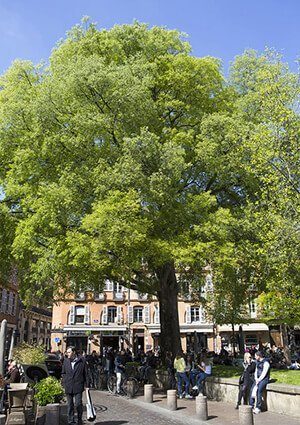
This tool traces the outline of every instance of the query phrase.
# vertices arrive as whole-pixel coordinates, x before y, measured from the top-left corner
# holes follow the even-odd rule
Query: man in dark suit
[[[66,352],[67,356],[63,363],[62,374],[63,380],[63,384],[66,394],[67,398],[68,410],[68,425],[82,424],[83,407],[82,400],[82,394],[86,385],[87,387],[87,370],[86,363],[84,358],[77,355],[74,347],[68,347]],[[77,422],[75,422],[74,406],[77,412]]]

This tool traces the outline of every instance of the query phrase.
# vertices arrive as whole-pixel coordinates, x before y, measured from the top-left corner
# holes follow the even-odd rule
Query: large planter
[[[45,406],[37,406],[37,410],[36,414],[35,425],[60,425],[60,419],[62,416],[66,416],[66,405],[64,404],[60,405],[59,403],[55,403],[53,404],[48,404]]]
[[[154,388],[157,388],[161,390],[165,391],[169,389],[169,375],[167,371],[165,370],[161,370],[157,369],[159,370],[153,370],[150,375],[149,383],[153,384]]]
[[[37,405],[37,409],[35,421],[35,425],[45,425],[46,421],[46,407],[48,406],[41,406]]]
[[[36,383],[35,376],[40,380],[47,377],[48,375],[48,371],[47,367],[45,363],[41,363],[43,364],[30,365],[32,364],[20,364],[22,370],[23,368],[24,376],[24,381],[30,383]],[[34,372],[34,368],[38,368],[40,369],[36,369]]]

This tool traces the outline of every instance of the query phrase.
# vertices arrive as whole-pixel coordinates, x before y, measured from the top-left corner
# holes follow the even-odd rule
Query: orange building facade
[[[102,293],[84,292],[80,293],[73,299],[56,303],[53,307],[51,346],[53,351],[65,351],[67,346],[74,345],[79,351],[90,352],[94,350],[100,353],[103,347],[108,346],[117,349],[129,347],[135,352],[139,347],[145,351],[158,347],[160,343],[160,319],[158,302],[154,297],[139,293],[134,290],[125,288],[106,280],[105,288]],[[231,326],[216,326],[207,320],[203,307],[199,304],[192,303],[188,298],[181,297],[178,302],[178,308],[182,347],[184,351],[199,351],[203,348],[218,352],[226,344],[230,349],[231,341]],[[245,341],[247,345],[269,342],[269,333],[268,326],[262,323],[253,323],[250,319],[248,324],[243,326]],[[256,315],[253,304],[251,313],[249,310],[249,317]],[[237,324],[236,331],[240,328]],[[204,291],[210,289],[204,287]],[[208,285],[211,280],[207,279]]]

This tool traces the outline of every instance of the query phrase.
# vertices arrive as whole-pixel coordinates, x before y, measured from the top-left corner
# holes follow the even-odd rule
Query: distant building
[[[54,305],[53,312],[51,343],[52,350],[59,350],[64,351],[68,345],[74,345],[78,350],[85,351],[95,350],[99,352],[107,345],[116,349],[129,347],[136,351],[138,347],[146,351],[159,346],[160,328],[159,304],[156,298],[119,285],[107,280],[102,293],[90,292],[82,292],[67,300],[62,300]],[[231,326],[216,326],[208,320],[201,304],[192,302],[189,295],[179,297],[178,306],[181,340],[183,350],[200,351],[201,347],[213,351],[219,351],[223,345],[231,346]],[[253,322],[256,316],[256,306],[254,302],[249,305],[249,324],[243,325],[245,341],[247,345],[269,342],[269,329],[266,324]],[[212,284],[211,275],[207,275],[205,290],[212,291]],[[240,326],[236,325],[237,333]]]
[[[16,277],[16,273],[12,273],[8,283],[4,286],[0,286],[0,322],[5,319],[7,320],[7,335],[6,352],[6,356],[8,356],[13,333],[16,330],[17,326],[19,307],[19,301],[17,281]]]
[[[31,344],[38,344],[50,348],[52,316],[52,311],[46,309],[35,307],[25,308],[20,299],[18,291],[17,270],[14,269],[7,284],[0,286],[0,322],[5,319],[7,320],[7,332],[6,357],[8,357],[10,352],[14,346],[21,342],[27,342]]]
[[[46,349],[50,349],[51,341],[52,312],[47,309],[42,308],[33,306],[29,308],[25,308],[23,304],[21,304],[18,323],[18,333],[20,342],[26,342],[32,344],[42,345],[46,347]]]

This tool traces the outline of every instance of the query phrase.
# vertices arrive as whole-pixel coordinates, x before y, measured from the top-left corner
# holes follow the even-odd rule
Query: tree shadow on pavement
[[[103,422],[101,421],[102,422],[97,422],[93,425],[119,425],[126,424],[129,422],[127,421],[107,421]]]

